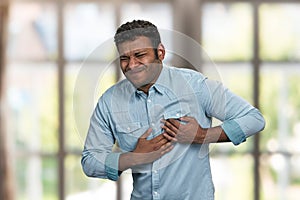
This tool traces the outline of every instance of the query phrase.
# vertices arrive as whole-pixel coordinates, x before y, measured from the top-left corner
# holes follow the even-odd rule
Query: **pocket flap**
[[[186,109],[187,110],[175,110],[167,112],[164,113],[164,119],[176,118],[175,119],[182,117],[187,116],[190,114],[190,111]]]
[[[142,127],[140,122],[135,122],[133,123],[126,123],[117,125],[116,128],[119,133],[131,133],[141,128]]]

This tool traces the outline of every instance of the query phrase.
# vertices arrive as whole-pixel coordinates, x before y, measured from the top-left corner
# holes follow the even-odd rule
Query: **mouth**
[[[131,76],[134,75],[138,75],[139,73],[144,71],[145,69],[146,71],[146,66],[142,65],[143,66],[136,67],[127,71],[126,74],[127,75]]]

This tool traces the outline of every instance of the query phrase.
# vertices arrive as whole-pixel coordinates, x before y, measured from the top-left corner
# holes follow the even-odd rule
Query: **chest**
[[[126,99],[122,99],[122,101],[115,101],[115,104],[112,104],[113,108],[112,119],[114,126],[113,133],[118,143],[122,150],[129,151],[133,151],[139,138],[151,127],[153,131],[151,135],[148,139],[150,139],[162,133],[161,124],[162,126],[161,120],[164,119],[175,118],[179,118],[185,116],[190,116],[195,117],[200,116],[201,108],[196,96],[194,95],[167,95],[156,94],[154,95],[149,95],[143,98],[135,98],[131,97]]]

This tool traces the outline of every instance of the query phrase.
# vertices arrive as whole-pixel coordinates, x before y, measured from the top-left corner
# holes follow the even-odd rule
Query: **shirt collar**
[[[165,88],[169,85],[170,81],[169,72],[168,74],[169,68],[169,67],[165,65],[163,65],[161,72],[157,80],[153,86],[160,94],[163,94],[165,92]]]
[[[150,91],[153,88],[154,89],[160,94],[164,94],[166,85],[169,85],[167,84],[171,81],[169,81],[168,70],[168,66],[164,65],[163,65],[162,69],[158,78],[156,82],[151,86]],[[137,95],[138,94],[142,94],[143,92],[139,90],[136,90]]]

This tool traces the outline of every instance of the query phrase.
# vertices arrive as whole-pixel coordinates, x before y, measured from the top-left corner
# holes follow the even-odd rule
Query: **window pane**
[[[88,200],[103,199],[112,200],[116,199],[116,182],[111,181],[102,179],[91,178],[87,178],[83,173],[81,167],[80,160],[80,156],[67,156],[65,162],[66,180],[66,200]]]
[[[261,134],[261,147],[263,151],[270,153],[270,156],[264,155],[262,159],[263,192],[264,196],[273,199],[294,199],[299,196],[300,186],[300,174],[299,170],[300,166],[299,158],[300,152],[299,144],[300,138],[300,113],[299,115],[300,105],[299,101],[300,95],[300,87],[299,83],[300,75],[300,67],[296,64],[282,64],[264,64],[262,69],[261,90],[260,100],[261,104],[261,108],[266,119],[266,127],[263,134]]]
[[[57,142],[58,119],[58,107],[57,102],[58,96],[57,87],[56,66],[52,63],[12,63],[8,66],[7,79],[7,83],[8,87],[7,90],[9,118],[8,123],[8,132],[14,134],[15,146],[16,150],[22,152],[29,152],[36,153],[40,152],[49,153],[56,153],[58,148]]]
[[[300,60],[300,39],[299,35],[300,31],[300,11],[300,4],[263,4],[260,8],[260,31],[261,50],[260,55],[263,60],[279,61],[294,60]]]
[[[121,183],[122,191],[121,189],[122,195],[121,193],[122,197],[122,200],[130,200],[131,195],[133,188],[133,184],[132,173],[130,169],[128,170],[127,170],[123,172],[121,178],[120,176],[121,180],[122,185]]]
[[[252,49],[253,45],[252,32],[253,31],[252,24],[252,8],[250,4],[244,3],[234,3],[230,4],[218,3],[205,3],[203,9],[203,36],[202,40],[204,48],[207,52],[210,57],[214,60],[230,61],[234,61],[238,60],[241,61],[250,60],[252,57]]]
[[[46,3],[13,3],[10,7],[9,33],[8,38],[8,55],[10,59],[29,60],[51,60],[56,58],[57,51],[56,32],[56,12],[54,4]]]
[[[25,157],[18,157],[15,161],[15,172],[16,192],[15,192],[17,200],[23,200],[27,199],[34,200],[39,200],[43,199],[48,200],[58,200],[57,189],[58,180],[57,179],[57,163],[55,159],[49,158],[45,158],[41,159],[41,157],[33,155],[28,155]]]
[[[298,111],[300,110],[300,105],[299,101],[300,97],[300,87],[299,83],[300,75],[300,67],[296,64],[269,64],[271,65],[264,64],[262,70],[262,76],[260,88],[261,88],[260,100],[261,104],[261,109],[266,119],[266,128],[264,132],[261,136],[262,140],[261,144],[263,150],[272,152],[281,151],[294,153],[296,152],[300,152],[299,146],[296,141],[299,141],[300,137],[299,125],[300,123],[300,115]]]
[[[151,22],[156,25],[159,30],[161,37],[162,42],[166,50],[166,54],[164,62],[168,62],[172,59],[172,55],[174,52],[172,42],[173,37],[172,32],[173,28],[172,13],[172,6],[168,3],[125,3],[121,8],[121,23],[123,23],[137,19],[147,20]]]
[[[116,66],[112,64],[98,63],[91,63],[87,62],[82,64],[71,64],[67,65],[66,69],[66,96],[65,100],[66,108],[66,138],[68,138],[66,141],[67,149],[69,150],[82,151],[84,142],[87,132],[89,125],[89,120],[96,104],[101,94],[105,91],[116,82],[117,76],[116,78],[117,73]]]
[[[251,155],[246,154],[242,156],[235,155],[230,157],[223,155],[217,155],[212,157],[211,160],[212,175],[216,191],[215,195],[216,199],[234,199],[253,200],[253,160]]]
[[[115,30],[115,22],[114,7],[109,4],[81,3],[79,4],[67,4],[65,8],[65,33],[64,37],[65,43],[65,55],[68,60],[78,60],[80,61],[87,57],[91,51],[92,51],[104,42],[109,39],[113,38]],[[94,54],[93,59],[98,60],[104,60],[111,59],[114,55],[114,49],[106,49],[106,51],[98,51],[99,54]]]
[[[281,154],[277,153],[279,154],[263,155],[261,159],[261,167],[262,195],[263,199],[271,199],[278,200],[282,199],[289,200],[295,200],[299,198],[300,192],[300,181],[299,183],[300,175],[299,171],[300,165],[300,156],[298,155],[290,156],[286,154]]]
[[[122,23],[136,19],[139,19],[148,20],[153,23],[159,28],[166,29],[172,29],[172,13],[171,6],[167,3],[125,3],[121,8],[121,19]]]
[[[253,101],[253,88],[252,65],[249,63],[241,63],[219,64],[221,63],[214,64],[210,63],[212,64],[205,64],[203,68],[203,71],[204,75],[208,76],[208,78],[220,81],[227,87],[236,94],[244,98],[249,102],[252,103]]]

